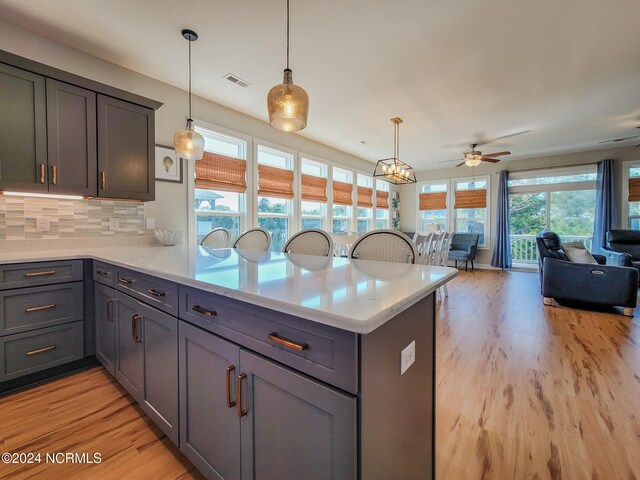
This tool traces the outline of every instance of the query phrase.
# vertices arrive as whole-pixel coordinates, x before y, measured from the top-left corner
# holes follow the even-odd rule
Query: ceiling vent
[[[224,78],[235,84],[244,88],[246,88],[251,85],[250,83],[231,73],[227,73],[223,78]]]

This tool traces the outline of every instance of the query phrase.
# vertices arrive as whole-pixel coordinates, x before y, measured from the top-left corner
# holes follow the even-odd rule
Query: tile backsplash
[[[139,202],[133,202],[98,200],[75,200],[44,198],[4,196],[0,195],[0,240],[45,239],[95,237],[136,236],[144,235],[144,205]],[[49,218],[49,232],[37,232],[36,221],[38,217]],[[109,228],[111,218],[118,218],[119,228],[114,231]]]

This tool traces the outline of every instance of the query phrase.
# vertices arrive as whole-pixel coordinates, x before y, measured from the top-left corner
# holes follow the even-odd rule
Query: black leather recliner
[[[556,233],[549,231],[543,231],[537,235],[536,240],[539,256],[541,291],[545,305],[552,305],[552,298],[559,302],[573,302],[587,304],[607,305],[624,307],[624,315],[633,316],[633,311],[637,303],[637,290],[639,273],[637,269],[626,266],[606,265],[607,256],[599,255],[593,255],[599,265],[572,263],[565,254],[560,239]]]
[[[606,232],[607,247],[601,249],[607,258],[607,263],[622,266],[633,267],[640,270],[640,231],[632,230],[617,229]]]

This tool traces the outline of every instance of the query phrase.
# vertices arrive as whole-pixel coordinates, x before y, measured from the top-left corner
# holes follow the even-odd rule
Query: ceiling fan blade
[[[464,161],[459,164],[455,166],[457,167],[464,166],[466,162]]]
[[[517,136],[525,134],[532,132],[532,130],[525,130],[517,132],[514,133],[501,136],[490,139],[484,139],[480,140],[477,144],[479,146],[493,143],[499,140],[500,140]]]
[[[457,159],[442,161],[436,162],[440,164],[445,163],[449,163],[457,161],[459,161],[459,158]]]
[[[484,158],[484,155],[481,159],[482,162],[495,163],[501,162],[500,161],[500,159]]]
[[[635,135],[633,136],[623,137],[615,139],[604,141],[599,142],[599,144],[604,144],[609,143],[620,142],[626,140],[640,137],[640,135]]]
[[[508,151],[501,151],[503,152],[499,152],[488,154],[484,154],[483,157],[493,157],[505,155],[509,155],[512,153]]]

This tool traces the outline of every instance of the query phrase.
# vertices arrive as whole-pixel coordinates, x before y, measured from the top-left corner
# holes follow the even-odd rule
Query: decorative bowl
[[[171,246],[175,245],[181,241],[182,237],[182,230],[171,230],[155,229],[155,237],[162,245],[167,246]]]

